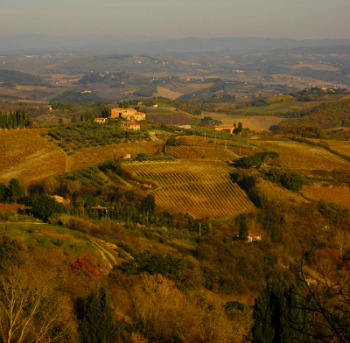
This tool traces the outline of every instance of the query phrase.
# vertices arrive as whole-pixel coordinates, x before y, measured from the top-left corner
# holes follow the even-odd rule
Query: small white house
[[[248,243],[252,243],[257,241],[261,241],[261,235],[255,232],[250,232],[248,233],[248,237],[247,239]]]

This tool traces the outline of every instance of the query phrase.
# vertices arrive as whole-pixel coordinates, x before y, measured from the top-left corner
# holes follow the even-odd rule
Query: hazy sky
[[[61,36],[94,34],[99,35],[113,35],[120,36],[138,34],[143,34],[155,36],[176,37],[192,36],[203,37],[216,37],[220,36],[233,37],[247,36],[266,37],[285,37],[302,39],[309,38],[350,38],[350,0],[196,0],[55,0],[0,0],[0,35],[29,33],[55,35]]]

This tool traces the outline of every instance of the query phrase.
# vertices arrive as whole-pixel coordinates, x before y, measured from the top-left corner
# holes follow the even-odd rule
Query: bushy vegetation
[[[29,85],[34,86],[32,85],[40,86],[47,85],[45,81],[43,81],[40,77],[30,74],[18,71],[13,70],[9,70],[3,69],[5,70],[0,70],[0,82],[5,84],[3,85],[7,86],[24,85]]]
[[[326,97],[330,97],[340,95],[346,93],[346,89],[331,88],[323,89],[316,87],[312,87],[314,88],[306,88],[293,93],[291,94],[299,101],[305,102],[318,100],[322,99]]]
[[[337,101],[339,102],[324,103],[310,110],[306,110],[302,118],[283,120],[278,126],[278,130],[292,130],[300,126],[313,127],[317,126],[323,129],[329,129],[337,127],[350,127],[350,100]]]
[[[33,124],[29,117],[29,116],[26,112],[17,110],[19,111],[11,112],[9,114],[0,112],[0,128],[6,129],[25,128],[32,127]]]
[[[297,192],[301,190],[305,182],[305,178],[301,175],[296,172],[292,171],[283,170],[283,169],[272,168],[265,172],[265,174],[270,181],[275,183],[279,183],[284,187],[287,189]]]
[[[239,159],[235,162],[235,165],[240,168],[248,169],[251,168],[255,168],[259,169],[263,163],[266,163],[269,159],[272,161],[276,160],[279,156],[279,154],[275,152],[259,152],[251,156],[246,156]]]
[[[7,186],[3,183],[0,183],[0,202],[3,202],[16,203],[17,201],[25,196],[25,192],[23,187],[20,184],[18,179],[14,178],[12,178],[9,182]]]
[[[70,150],[70,148],[74,149],[79,149],[83,147],[90,146],[104,145],[120,143],[121,141],[150,139],[148,133],[144,131],[125,130],[116,125],[103,125],[96,123],[75,123],[77,124],[63,125],[57,128],[48,132],[48,135],[54,139],[60,147]]]
[[[88,185],[95,187],[101,187],[105,184],[103,180],[99,174],[99,168],[96,166],[90,166],[92,167],[88,167],[80,169],[79,170],[63,174],[58,177],[58,180],[66,180],[79,181],[83,184]]]

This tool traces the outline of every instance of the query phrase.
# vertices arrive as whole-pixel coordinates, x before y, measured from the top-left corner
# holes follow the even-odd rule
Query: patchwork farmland
[[[246,213],[253,210],[254,206],[243,191],[235,184],[230,181],[229,174],[230,169],[223,162],[217,161],[183,160],[173,162],[150,162],[125,164],[125,168],[135,176],[144,180],[149,180],[156,184],[157,188],[153,193],[155,197],[157,206],[161,210],[166,210],[171,213],[175,213],[179,212],[186,213],[198,218],[203,217],[222,218],[235,216],[240,213]]]

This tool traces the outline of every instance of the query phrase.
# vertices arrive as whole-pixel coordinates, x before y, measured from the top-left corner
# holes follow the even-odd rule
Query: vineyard
[[[51,143],[40,136],[48,130],[42,129],[24,129],[22,130],[14,130],[4,131],[0,133],[0,145],[2,147],[0,162],[0,180],[6,182],[14,177],[19,178],[24,185],[37,180],[54,175],[57,175],[65,171],[65,155],[56,145]]]
[[[159,186],[153,193],[155,197],[157,206],[161,210],[166,210],[171,213],[175,213],[179,212],[186,213],[198,218],[205,217],[220,218],[231,217],[241,213],[245,213],[254,210],[254,206],[238,185],[231,182],[229,178],[229,169],[224,163],[217,161],[185,160],[173,162],[152,162],[124,164],[125,168],[134,175],[145,180],[150,180]]]
[[[268,150],[277,152],[280,156],[278,162],[281,166],[293,169],[316,170],[342,170],[350,167],[350,163],[326,150],[320,147],[307,145],[307,144],[290,141],[261,141],[256,143]]]
[[[163,147],[162,143],[158,141],[138,141],[134,142],[130,142],[108,145],[101,147],[102,146],[84,148],[80,150],[73,155],[70,156],[72,160],[72,170],[76,170],[87,166],[101,162],[105,160],[111,159],[115,157],[119,158],[126,154],[130,154],[133,156],[140,153],[152,154],[156,154],[161,152]]]
[[[180,159],[205,159],[214,160],[231,161],[240,157],[234,153],[231,149],[225,149],[220,147],[216,148],[210,147],[183,146],[182,146],[176,147],[167,147],[167,153],[176,157]]]

